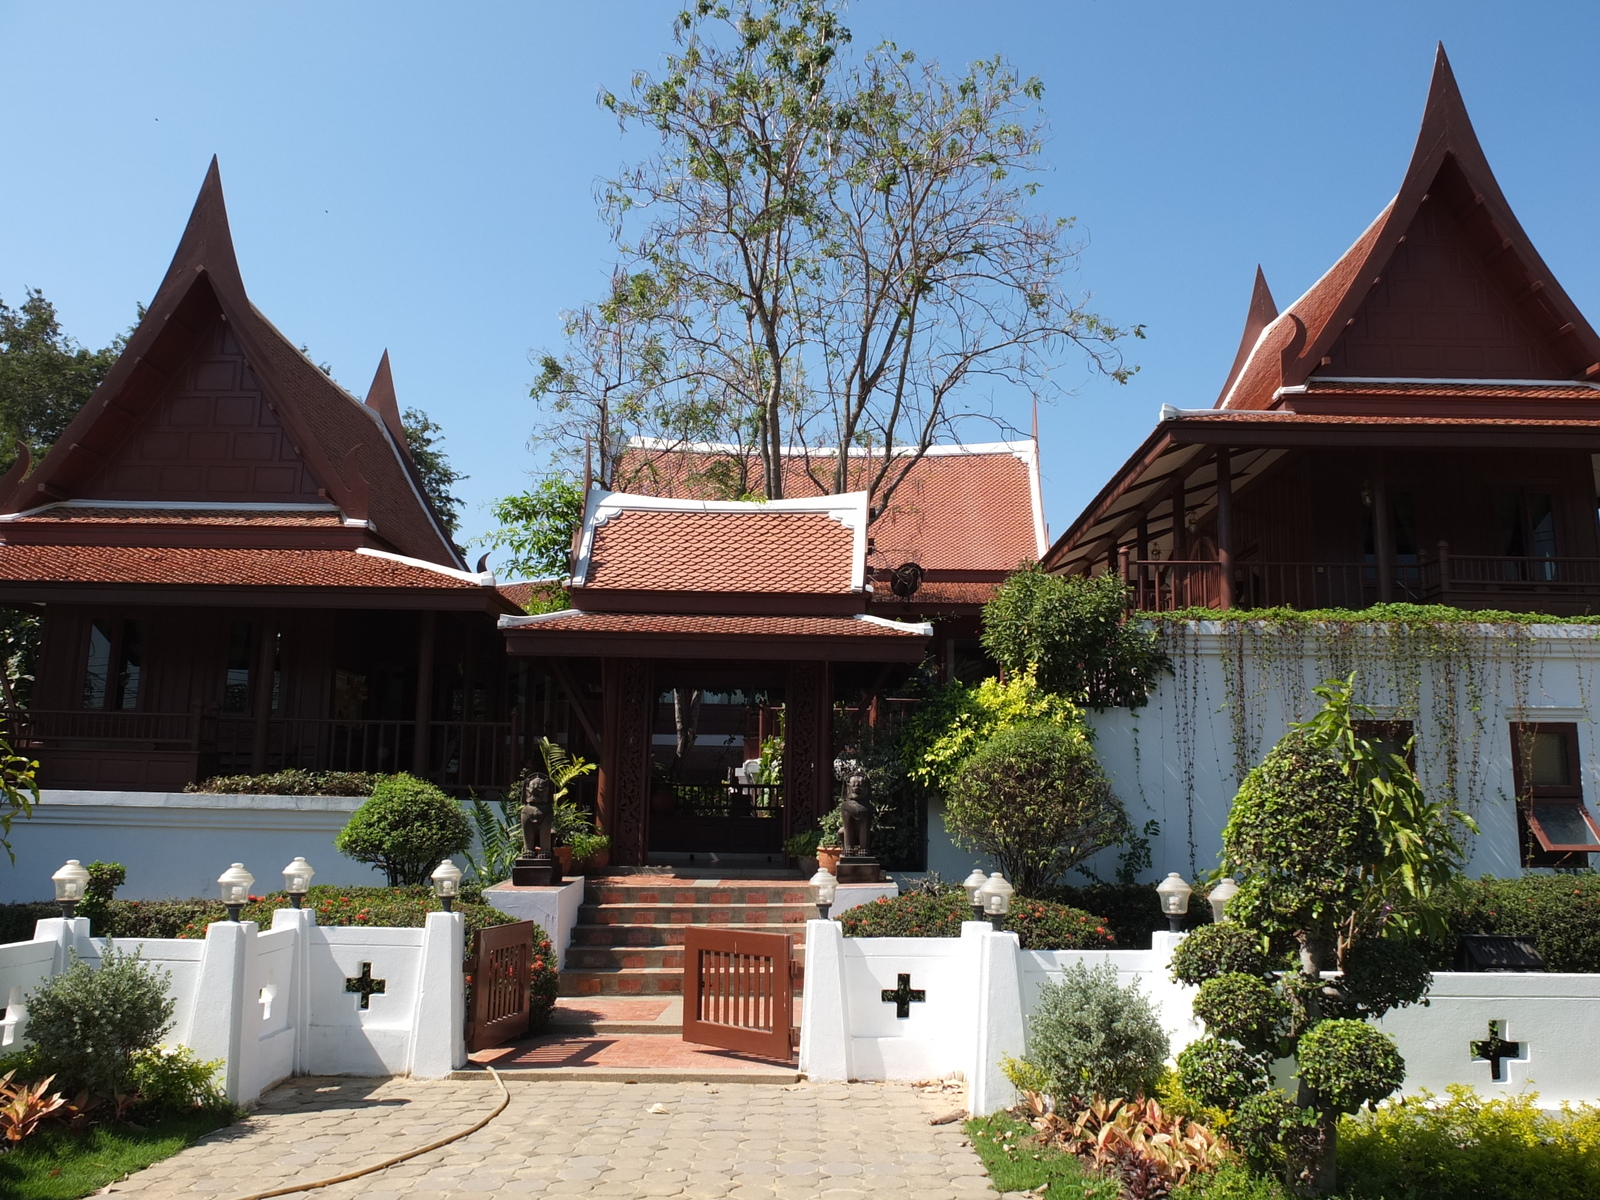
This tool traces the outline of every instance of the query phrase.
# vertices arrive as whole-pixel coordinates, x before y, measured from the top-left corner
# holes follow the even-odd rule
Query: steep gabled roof
[[[1280,403],[1281,389],[1301,387],[1315,378],[1480,378],[1566,381],[1600,379],[1600,338],[1558,283],[1510,209],[1477,140],[1450,65],[1440,45],[1416,148],[1396,197],[1331,269],[1254,338],[1243,363],[1236,363],[1217,408],[1266,410]]]
[[[369,523],[379,540],[401,554],[455,568],[464,566],[413,475],[400,433],[387,421],[381,394],[371,409],[347,393],[306,357],[251,304],[238,269],[225,208],[218,165],[214,157],[169,270],[124,351],[89,401],[32,474],[22,462],[0,484],[0,507],[15,513],[65,499],[133,499],[107,477],[160,406],[179,387],[192,358],[208,350],[244,358],[232,386],[258,390],[267,407],[250,435],[264,445],[285,441],[301,482],[290,486],[337,505],[347,520]],[[160,471],[145,469],[140,499],[162,500]],[[224,502],[248,500],[248,472],[238,471],[228,478],[244,480],[242,492],[223,487],[215,498]],[[193,490],[171,499],[200,499]],[[380,365],[380,379],[387,381],[386,362]],[[395,408],[390,381],[388,405]]]

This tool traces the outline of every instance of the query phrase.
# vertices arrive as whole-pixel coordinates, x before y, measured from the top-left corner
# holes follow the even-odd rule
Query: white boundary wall
[[[1027,1048],[1027,1024],[1045,980],[1058,980],[1072,962],[1113,963],[1123,984],[1136,983],[1156,1008],[1175,1054],[1204,1032],[1191,1015],[1194,990],[1172,982],[1168,969],[1172,951],[1182,936],[1157,931],[1151,951],[1022,951],[1015,933],[996,933],[983,922],[964,922],[960,938],[846,938],[836,921],[807,922],[805,1002],[802,1013],[800,1067],[811,1079],[909,1081],[962,1075],[968,1082],[969,1109],[985,1115],[1015,1103],[1018,1097],[999,1067],[1005,1056],[1021,1056]],[[1426,1005],[1396,1010],[1378,1025],[1394,1037],[1407,1064],[1406,1093],[1467,1083],[1486,1096],[1537,1090],[1543,1103],[1600,1102],[1600,975],[1439,973]],[[1472,1057],[1471,1043],[1487,1039],[1490,1020],[1500,1022],[1504,1040],[1520,1043],[1520,1054],[1503,1064],[1504,1080],[1496,1081],[1489,1062]],[[904,1018],[883,993],[897,990],[901,974],[925,997],[907,1004]]]
[[[408,1074],[438,1079],[465,1064],[463,975],[464,922],[460,913],[428,913],[424,928],[319,927],[311,911],[280,910],[268,932],[251,922],[211,924],[203,939],[115,939],[115,950],[136,954],[167,973],[176,1008],[168,1044],[186,1046],[203,1059],[223,1060],[221,1082],[230,1100],[247,1105],[274,1083],[293,1074],[365,1075]],[[86,918],[40,920],[33,941],[0,945],[0,996],[8,1000],[0,1040],[8,1050],[27,1042],[26,996],[77,957],[96,966],[113,940],[91,938]],[[382,981],[383,991],[369,996],[367,1008],[345,983],[365,977]]]

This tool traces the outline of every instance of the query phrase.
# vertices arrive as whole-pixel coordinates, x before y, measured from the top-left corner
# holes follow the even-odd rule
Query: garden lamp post
[[[1177,872],[1171,872],[1156,889],[1159,896],[1163,913],[1167,916],[1170,932],[1180,933],[1193,890],[1187,881]]]
[[[981,868],[975,867],[962,884],[967,896],[968,903],[972,910],[972,920],[982,920],[984,915],[983,902],[980,898],[980,891],[987,881],[987,877]]]
[[[314,874],[314,869],[303,856],[297,856],[282,872],[285,882],[285,891],[288,895],[293,909],[297,910],[301,909],[305,896],[309,889],[311,879]]]
[[[217,880],[220,887],[222,900],[228,910],[228,919],[236,923],[240,921],[242,908],[249,901],[249,889],[255,879],[242,863],[233,863]]]
[[[64,917],[70,919],[74,914],[77,904],[83,899],[90,876],[88,870],[81,865],[80,860],[68,860],[68,861],[52,875],[55,899],[60,906]]]
[[[828,919],[830,909],[835,899],[838,883],[837,878],[825,868],[820,868],[809,881],[818,913],[820,919]]]
[[[459,893],[459,888],[463,873],[460,868],[449,859],[444,859],[430,875],[434,891],[444,912],[452,912],[454,902]]]
[[[1230,876],[1226,876],[1212,888],[1207,897],[1212,909],[1214,922],[1219,924],[1227,921],[1226,904],[1239,893],[1240,889],[1236,881]]]
[[[978,895],[982,902],[983,911],[987,916],[993,929],[997,931],[1001,930],[1004,918],[1008,912],[1015,889],[998,871],[991,874],[979,890]]]

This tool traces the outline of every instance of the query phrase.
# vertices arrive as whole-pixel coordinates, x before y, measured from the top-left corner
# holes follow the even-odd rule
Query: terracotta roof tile
[[[458,589],[480,586],[456,576],[373,555],[344,551],[314,550],[172,548],[0,545],[0,582],[53,583],[91,583],[196,586],[332,588],[336,587]]]
[[[671,635],[774,637],[847,637],[896,639],[927,636],[919,627],[893,628],[880,621],[850,617],[730,616],[726,615],[598,613],[570,610],[562,613],[535,619],[503,618],[503,626],[522,634],[561,635],[576,633],[645,633]]]
[[[1305,385],[1310,395],[1389,395],[1425,397],[1488,399],[1570,399],[1592,401],[1600,408],[1600,389],[1580,383],[1469,382],[1422,380],[1411,381],[1352,379],[1320,379],[1313,376]]]
[[[912,560],[928,570],[1014,570],[1020,562],[1040,557],[1030,463],[1009,449],[927,455],[912,467],[869,532],[875,546],[867,561],[874,567],[895,567]],[[619,471],[630,491],[658,496],[712,499],[723,496],[708,467],[732,461],[724,451],[659,451],[635,447],[626,452]],[[796,498],[827,494],[817,477],[832,485],[833,458],[807,461],[793,452],[786,459],[785,495]],[[881,456],[871,459],[853,455],[848,490],[866,490],[870,468],[882,466]],[[763,475],[759,461],[750,463],[749,490],[761,491]]]
[[[854,532],[827,514],[786,512],[700,512],[627,510],[596,525],[585,589],[813,594],[847,594],[851,592]]]

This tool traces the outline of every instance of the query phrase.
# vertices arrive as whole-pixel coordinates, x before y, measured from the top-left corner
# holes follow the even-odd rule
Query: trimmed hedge
[[[1153,883],[1108,884],[1082,886],[1054,885],[1041,891],[1039,897],[1103,915],[1107,926],[1115,936],[1120,949],[1150,949],[1153,931],[1166,931],[1169,925]],[[1211,909],[1197,886],[1185,920],[1185,929],[1194,929],[1211,923]]]
[[[278,795],[369,796],[377,782],[386,777],[380,774],[344,771],[287,770],[257,775],[216,776],[195,784],[187,784],[183,790],[188,793]]]
[[[1442,941],[1434,940],[1425,947],[1429,965],[1436,970],[1455,970],[1457,948],[1455,935],[1466,933],[1492,933],[1531,937],[1549,972],[1600,973],[1600,874],[1591,871],[1578,874],[1530,875],[1505,879],[1486,877],[1465,882],[1449,916],[1452,935]]]
[[[971,911],[961,890],[938,893],[914,892],[892,898],[886,897],[844,912],[839,919],[847,937],[959,937],[961,921],[971,919]],[[1103,918],[1073,907],[1048,901],[1015,897],[1004,928],[1018,933],[1024,950],[1111,949],[1116,941]]]

